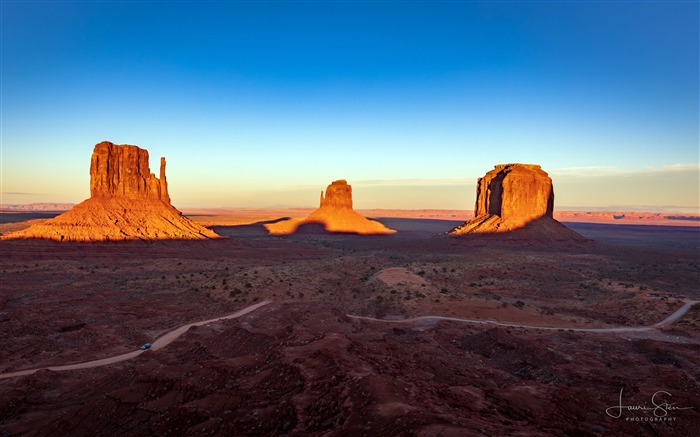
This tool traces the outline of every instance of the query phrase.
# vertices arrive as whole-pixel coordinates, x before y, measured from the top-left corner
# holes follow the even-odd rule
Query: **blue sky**
[[[319,191],[335,179],[345,178],[354,186],[356,207],[472,209],[476,179],[501,162],[539,163],[554,179],[557,206],[573,207],[699,210],[699,2],[63,2],[2,1],[2,203],[78,202],[89,196],[89,160],[93,145],[103,140],[146,148],[157,171],[157,157],[166,156],[171,194],[175,206],[315,206]]]

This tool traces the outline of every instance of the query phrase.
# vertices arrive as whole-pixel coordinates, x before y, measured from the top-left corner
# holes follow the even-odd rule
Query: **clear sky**
[[[335,179],[345,178],[353,187],[356,208],[473,208],[476,179],[501,162],[539,163],[554,181],[556,208],[623,208],[698,212],[700,192],[699,97],[699,1],[377,2],[232,2],[2,1],[2,203],[77,202],[89,197],[89,162],[93,146],[103,140],[147,148],[156,174],[160,155],[167,157],[170,192],[175,207],[317,206],[319,192]]]

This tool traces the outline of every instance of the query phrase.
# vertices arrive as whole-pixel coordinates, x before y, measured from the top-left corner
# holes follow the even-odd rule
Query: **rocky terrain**
[[[92,154],[90,170],[90,185],[91,197],[75,206],[68,211],[54,218],[34,224],[26,229],[8,234],[2,238],[35,238],[62,241],[107,241],[137,239],[200,239],[218,237],[212,231],[189,220],[171,205],[165,173],[165,158],[161,158],[160,179],[150,172],[148,152],[136,146],[126,145],[115,145],[106,141],[96,145]]]
[[[473,218],[449,232],[453,235],[476,234],[488,234],[506,232],[513,232],[513,238],[521,238],[537,241],[551,240],[570,241],[583,241],[582,237],[553,219],[554,203],[554,192],[552,182],[547,173],[543,171],[539,165],[525,164],[502,164],[497,166],[483,177],[478,179],[475,210]]]
[[[287,235],[297,232],[303,225],[322,225],[326,231],[336,233],[349,233],[365,235],[371,235],[390,234],[396,232],[379,222],[365,218],[353,210],[352,197],[352,187],[344,180],[337,180],[327,187],[325,194],[321,191],[319,208],[304,219],[292,219],[266,224],[266,228],[272,235]]]
[[[110,366],[62,372],[41,371],[33,375],[0,380],[0,430],[6,435],[368,435],[536,435],[691,436],[700,422],[700,372],[700,309],[697,305],[676,324],[652,331],[601,334],[569,331],[577,327],[647,326],[663,319],[689,299],[700,299],[700,229],[686,227],[573,224],[574,229],[592,241],[581,245],[556,243],[534,245],[522,240],[484,240],[475,234],[456,238],[440,235],[460,223],[455,220],[389,218],[381,220],[396,234],[369,236],[328,233],[321,229],[285,236],[269,236],[263,219],[247,224],[213,226],[222,239],[195,241],[57,242],[42,240],[6,240],[1,242],[0,372],[92,360],[128,352],[181,324],[227,315],[267,298],[274,302],[243,317],[193,328],[168,347]],[[428,314],[552,327],[554,331],[430,320],[401,324],[352,319],[348,314],[395,320]],[[616,419],[605,412],[618,404],[621,389],[625,405],[651,405],[652,396],[687,409],[667,411],[668,420],[654,420],[653,411],[624,412]]]

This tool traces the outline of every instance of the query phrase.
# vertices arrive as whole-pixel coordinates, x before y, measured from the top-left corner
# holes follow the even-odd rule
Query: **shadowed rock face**
[[[363,235],[389,234],[397,232],[386,227],[379,222],[367,219],[356,212],[352,209],[352,187],[344,180],[336,180],[329,185],[325,192],[321,191],[319,208],[304,219],[294,219],[265,225],[266,229],[272,234],[282,235],[295,233],[301,225],[310,224],[322,224],[327,232],[364,234]]]
[[[477,197],[475,209],[475,217],[487,214],[496,215],[505,220],[525,223],[541,217],[553,217],[553,210],[554,196],[552,182],[547,173],[543,171],[539,165],[523,164],[502,164],[497,166],[477,181]]]
[[[128,145],[116,145],[109,142],[103,142],[96,145],[92,154],[90,170],[90,183],[91,197],[55,218],[38,223],[24,230],[10,234],[3,238],[26,238],[49,239],[61,241],[96,241],[140,239],[144,240],[163,239],[193,239],[218,238],[217,234],[185,217],[171,205],[165,173],[165,158],[161,158],[160,179],[150,172],[148,152],[136,146]]]
[[[496,166],[483,177],[478,179],[474,218],[450,231],[451,235],[500,233],[518,230],[519,234],[525,238],[567,240],[571,239],[584,240],[586,239],[553,219],[554,194],[552,180],[539,165],[529,164],[502,164]]]

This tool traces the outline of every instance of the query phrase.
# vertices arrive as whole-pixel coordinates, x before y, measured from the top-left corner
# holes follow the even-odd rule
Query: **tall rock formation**
[[[160,179],[150,172],[148,151],[135,146],[127,145],[118,146],[108,142],[103,142],[96,145],[92,155],[90,171],[91,183],[90,181],[91,197],[121,197],[125,198],[159,200],[169,204],[170,202],[165,174],[165,157],[161,158]]]
[[[392,234],[397,231],[388,228],[379,222],[365,218],[352,209],[352,187],[344,180],[336,180],[329,185],[325,192],[321,191],[319,208],[304,219],[293,219],[264,225],[270,234],[282,235],[295,233],[302,224],[322,224],[327,232],[340,233],[351,233],[365,235]]]
[[[134,145],[116,145],[109,142],[103,142],[96,145],[92,155],[90,169],[90,189],[91,197],[61,215],[34,225],[24,230],[7,235],[5,238],[38,238],[62,241],[96,241],[141,239],[145,240],[162,239],[193,239],[218,238],[217,234],[185,217],[171,205],[165,173],[165,158],[161,158],[159,178],[150,172],[148,151]]]
[[[498,164],[483,177],[478,179],[474,218],[455,228],[448,233],[454,235],[504,233],[518,230],[520,236],[527,238],[564,240],[571,239],[586,239],[553,219],[554,195],[552,180],[537,164]]]
[[[346,180],[335,180],[327,188],[324,197],[324,192],[321,190],[320,199],[320,209],[329,208],[341,208],[352,209],[352,187],[347,184]]]
[[[527,164],[500,164],[477,181],[477,195],[475,209],[475,217],[483,215],[496,215],[510,223],[525,223],[541,217],[552,217],[554,197],[552,182],[547,173],[543,171],[539,165]]]

